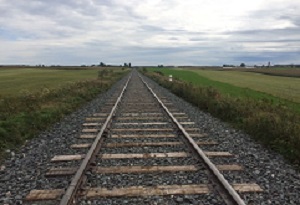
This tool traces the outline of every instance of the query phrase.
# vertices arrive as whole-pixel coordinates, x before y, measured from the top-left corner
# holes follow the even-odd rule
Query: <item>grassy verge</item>
[[[298,95],[300,90],[296,87],[296,91],[292,92],[292,90],[286,90],[276,85],[272,86],[273,90],[280,91],[278,96],[273,95],[267,91],[265,87],[270,87],[270,83],[267,85],[262,86],[255,85],[255,80],[257,85],[261,82],[265,80],[261,79],[258,79],[251,73],[242,72],[237,74],[232,74],[226,71],[195,71],[181,70],[167,69],[163,69],[151,68],[153,69],[148,69],[149,71],[161,73],[165,75],[172,75],[176,79],[191,83],[196,86],[211,87],[217,89],[220,93],[224,95],[228,95],[229,97],[248,98],[259,100],[267,100],[272,102],[273,104],[286,106],[291,109],[300,114],[300,104],[296,102],[300,99]],[[289,100],[292,96],[296,96],[293,101]],[[253,85],[257,90],[249,89]],[[264,89],[259,90],[258,87],[264,87]],[[251,83],[247,82],[249,78],[251,79]],[[290,83],[287,80],[286,84]],[[271,78],[271,76],[265,76]],[[280,76],[275,78],[281,78]],[[211,78],[215,79],[217,80],[212,80]],[[288,96],[284,98],[287,94]],[[300,81],[298,84],[300,85]]]
[[[258,93],[260,97],[249,95],[245,96],[231,95],[225,94],[216,87],[210,86],[203,86],[176,79],[172,82],[169,82],[167,78],[163,73],[157,72],[150,72],[148,71],[143,73],[155,80],[161,85],[172,91],[172,92],[195,105],[201,109],[210,113],[214,116],[230,123],[234,126],[245,131],[253,136],[257,140],[268,147],[280,153],[295,164],[300,165],[300,114],[294,111],[293,108],[289,107],[282,103],[275,103],[268,97],[265,98]],[[197,80],[203,80],[201,77]]]
[[[103,70],[98,72],[98,78],[96,72],[93,79],[89,80],[74,82],[66,84],[60,87],[50,88],[43,87],[38,91],[34,90],[33,92],[27,91],[15,96],[8,96],[1,98],[0,103],[0,159],[3,159],[6,149],[14,149],[20,146],[27,140],[35,136],[39,132],[46,129],[65,115],[72,112],[83,104],[95,98],[98,94],[107,90],[114,83],[127,73],[128,73],[128,70],[119,70],[115,71],[109,70]]]

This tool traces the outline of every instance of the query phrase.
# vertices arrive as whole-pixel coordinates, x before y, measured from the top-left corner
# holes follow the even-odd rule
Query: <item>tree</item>
[[[128,65],[129,68],[131,68],[131,61]]]
[[[103,67],[105,67],[105,64],[102,62],[100,62],[100,66]]]
[[[241,63],[240,66],[241,67],[245,67],[246,66],[245,63]]]
[[[127,63],[124,63],[124,67],[128,67]]]

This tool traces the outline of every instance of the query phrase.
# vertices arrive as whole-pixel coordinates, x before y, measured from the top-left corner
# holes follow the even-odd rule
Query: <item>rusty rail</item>
[[[101,129],[94,141],[85,157],[75,175],[71,182],[71,183],[65,193],[60,202],[60,205],[70,205],[76,203],[76,199],[75,198],[77,190],[79,189],[82,183],[85,171],[86,171],[89,164],[94,154],[96,154],[95,151],[101,138],[103,134],[110,122],[125,91],[130,80],[132,76],[132,74],[131,74],[128,79],[121,93],[113,107],[105,122],[101,128]]]

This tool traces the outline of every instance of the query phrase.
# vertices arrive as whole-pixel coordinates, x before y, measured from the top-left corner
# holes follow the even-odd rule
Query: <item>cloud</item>
[[[0,0],[0,45],[0,64],[40,64],[94,64],[100,61],[107,62],[114,62],[119,64],[130,61],[134,64],[155,65],[160,64],[221,65],[225,63],[238,63],[242,62],[259,64],[270,59],[279,62],[289,62],[300,63],[300,59],[297,55],[300,51],[300,17],[298,13],[300,6],[300,2],[289,0],[254,0],[250,1],[230,0],[194,0],[188,1],[172,0],[168,1],[156,0],[147,0],[143,1],[133,0],[124,1],[118,0],[66,0],[62,1],[58,0],[47,1],[41,0],[22,1],[14,0]]]

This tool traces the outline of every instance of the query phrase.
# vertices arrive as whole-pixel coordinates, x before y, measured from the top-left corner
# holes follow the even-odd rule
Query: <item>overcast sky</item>
[[[134,65],[210,65],[239,64],[243,62],[247,64],[267,64],[270,60],[272,64],[281,63],[300,63],[300,0],[294,0],[137,0],[14,0],[0,0],[0,64],[59,64],[64,65],[87,64],[97,64],[101,61],[107,63],[122,64],[129,61]]]

